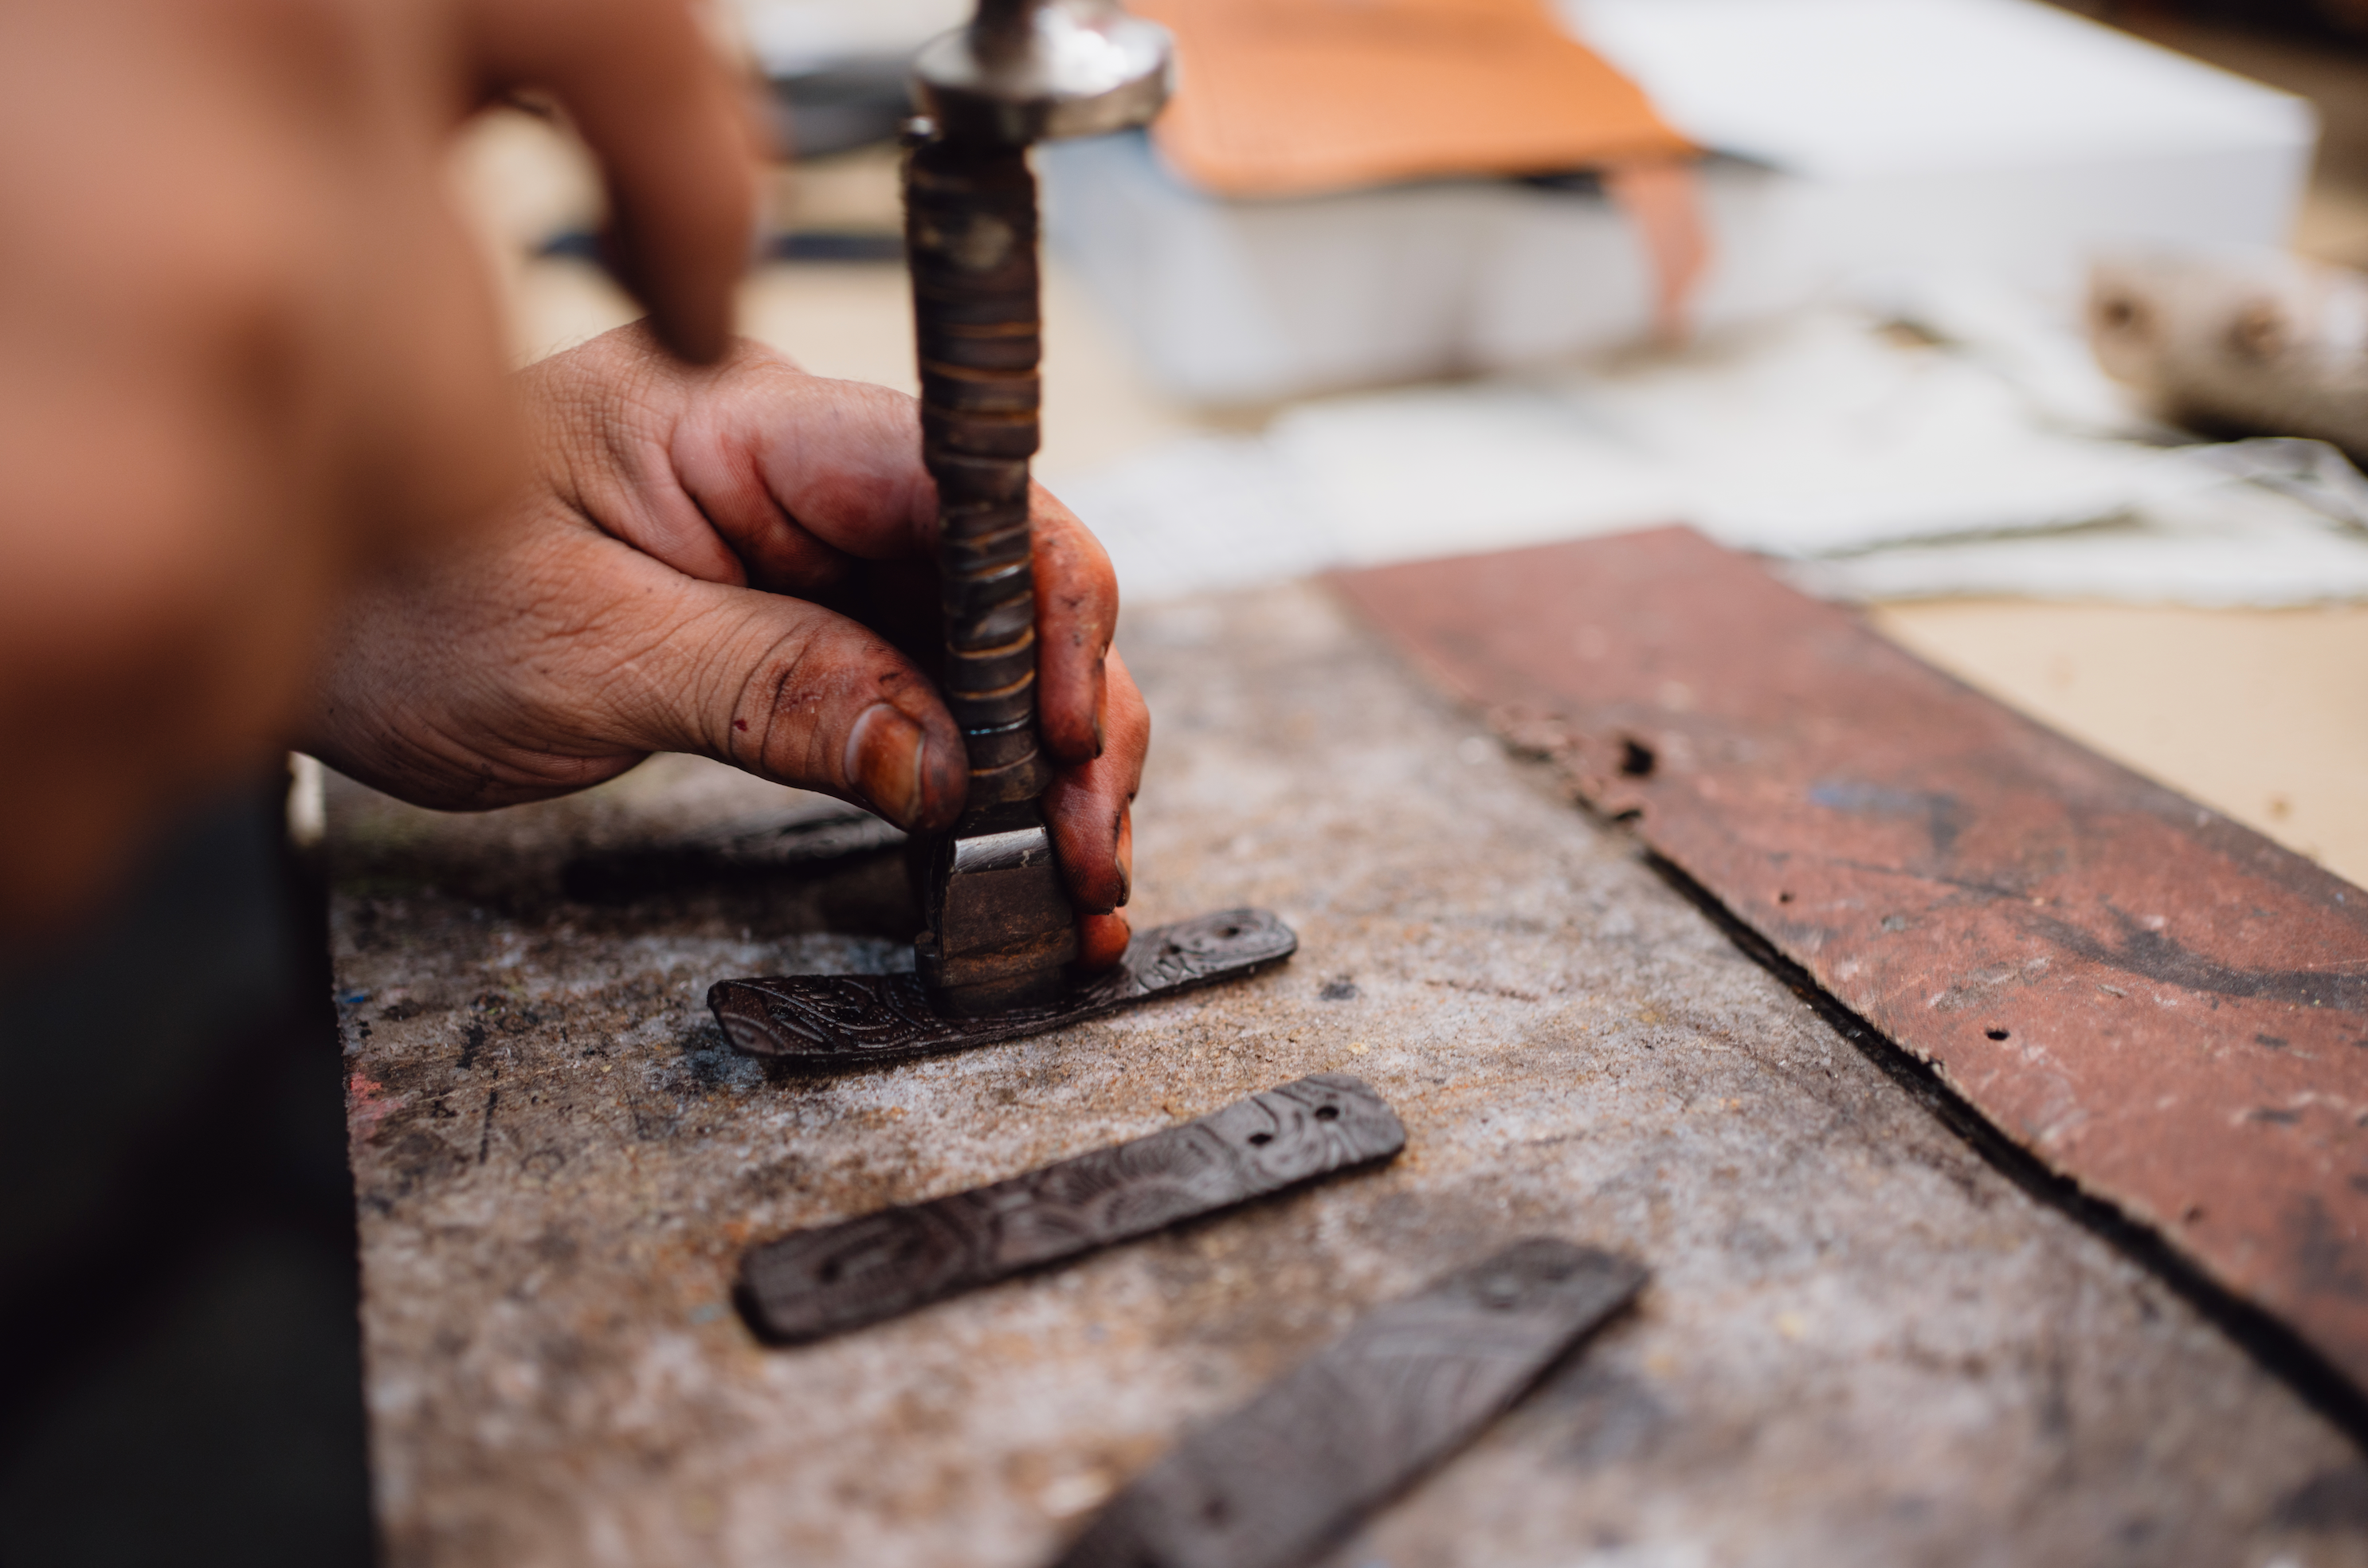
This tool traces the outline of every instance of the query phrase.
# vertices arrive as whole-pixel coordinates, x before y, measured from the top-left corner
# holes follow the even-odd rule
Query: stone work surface
[[[437,817],[341,784],[331,795],[333,923],[365,1250],[366,1324],[379,1501],[395,1568],[1042,1563],[1188,1426],[1222,1415],[1376,1305],[1531,1234],[1636,1255],[1654,1270],[1644,1297],[1504,1420],[1336,1553],[1333,1568],[1707,1568],[1722,1564],[2368,1564],[2368,1473],[2352,1446],[2148,1273],[2001,1177],[1652,873],[1620,831],[1595,826],[1399,667],[1315,588],[1297,587],[1132,614],[1123,641],[1159,726],[1137,820],[1137,921],[1269,905],[1300,932],[1300,956],[1276,972],[1015,1044],[824,1079],[732,1053],[701,1006],[719,977],[905,966],[912,916],[894,854],[763,883],[649,883],[608,903],[565,897],[570,860],[819,804],[706,765],[666,758],[577,801],[477,817]],[[727,1301],[740,1251],[752,1241],[989,1182],[1324,1071],[1353,1072],[1390,1099],[1410,1133],[1396,1162],[798,1350],[759,1347]]]

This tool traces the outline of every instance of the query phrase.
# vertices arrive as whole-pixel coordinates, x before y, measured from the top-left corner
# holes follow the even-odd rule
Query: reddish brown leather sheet
[[[1365,571],[1339,578],[1346,594],[1452,690],[1483,706],[1514,737],[1559,756],[1599,811],[1634,813],[1643,838],[1887,1037],[1930,1064],[1981,1114],[2053,1168],[2157,1231],[2212,1278],[2276,1315],[2362,1388],[2368,1378],[2368,894],[2248,831],[2062,738],[1918,662],[1839,608],[1809,599],[1686,528],[1669,528],[1589,541]]]

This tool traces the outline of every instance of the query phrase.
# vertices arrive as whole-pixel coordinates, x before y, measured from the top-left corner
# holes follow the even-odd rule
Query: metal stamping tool
[[[1346,1335],[1234,1412],[1192,1434],[1111,1501],[1058,1561],[1054,1568],[1294,1568],[1338,1541],[1366,1515],[1477,1436],[1579,1339],[1632,1300],[1647,1278],[1644,1267],[1627,1258],[1556,1240],[1528,1240],[1361,1318]]]
[[[1235,909],[1139,934],[1110,973],[1076,977],[1076,921],[1039,800],[1053,777],[1038,736],[1036,607],[1030,508],[1030,460],[1038,448],[1041,341],[1036,191],[1026,152],[1032,141],[1108,132],[1146,123],[1166,99],[1173,75],[1167,34],[1104,0],[983,0],[972,25],[928,44],[915,61],[916,123],[905,171],[907,223],[922,394],[923,460],[938,488],[945,699],[964,737],[969,774],[965,812],[951,831],[917,846],[923,929],[915,941],[916,976],[772,976],[719,983],[709,1005],[738,1050],[825,1068],[940,1052],[1031,1034],[1182,989],[1245,976],[1291,955],[1296,937],[1268,911]]]
[[[719,982],[708,1000],[726,1035],[739,1050],[824,1068],[933,1053],[1029,1035],[1177,990],[1244,976],[1291,955],[1296,937],[1268,911],[1233,910],[1137,935],[1116,971],[1078,979],[1076,922],[1040,801],[1053,776],[1038,733],[1036,608],[1029,468],[1039,441],[1041,332],[1036,190],[1026,151],[1032,141],[1107,132],[1145,123],[1165,101],[1173,77],[1168,35],[1103,0],[983,0],[973,24],[928,44],[916,59],[912,91],[919,109],[905,170],[907,232],[921,382],[923,460],[938,489],[945,701],[963,734],[969,771],[965,812],[951,831],[917,846],[922,920],[912,982],[894,976],[781,976]]]
[[[1030,460],[1039,445],[1041,328],[1036,189],[1026,150],[1036,140],[1106,132],[1147,122],[1167,98],[1171,71],[1167,34],[1102,0],[983,0],[971,26],[928,44],[915,61],[914,94],[922,116],[905,169],[906,221],[921,384],[924,461],[938,487],[947,704],[964,734],[971,775],[964,817],[927,854],[922,903],[927,927],[916,942],[917,974],[939,1012],[973,1017],[1048,1004],[1061,995],[1077,951],[1076,924],[1038,800],[1052,778],[1037,733],[1035,601],[1029,508]]]
[[[1387,1103],[1360,1079],[1319,1074],[1253,1096],[1180,1126],[1082,1155],[990,1186],[785,1236],[751,1249],[744,1257],[739,1299],[753,1327],[776,1342],[804,1342],[885,1320],[964,1290],[1396,1154],[1405,1145],[1405,1129]]]

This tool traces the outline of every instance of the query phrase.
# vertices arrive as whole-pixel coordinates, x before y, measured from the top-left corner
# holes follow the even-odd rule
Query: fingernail
[[[1106,749],[1105,711],[1107,705],[1107,666],[1097,666],[1095,699],[1092,721],[1095,758],[1101,756]]]
[[[1076,968],[1088,973],[1109,969],[1121,960],[1125,955],[1132,934],[1130,924],[1122,915],[1087,915],[1079,923],[1080,951]]]
[[[1114,839],[1114,854],[1119,878],[1118,905],[1122,906],[1131,902],[1132,874],[1132,841],[1130,814],[1121,812]]]
[[[874,810],[901,826],[909,826],[919,815],[923,805],[928,746],[920,726],[888,703],[879,702],[865,710],[850,730],[844,762],[845,775]]]

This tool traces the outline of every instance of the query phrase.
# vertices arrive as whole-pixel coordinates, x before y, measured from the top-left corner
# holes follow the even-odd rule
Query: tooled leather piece
[[[720,981],[708,992],[709,1006],[735,1050],[823,1071],[928,1056],[1033,1035],[1155,998],[1247,976],[1292,955],[1296,935],[1269,911],[1236,908],[1136,934],[1119,967],[1070,990],[1055,1003],[975,1017],[939,1015],[913,974],[762,977]]]
[[[1192,1434],[1113,1499],[1059,1559],[1054,1568],[1292,1568],[1337,1542],[1365,1515],[1473,1438],[1577,1341],[1636,1295],[1647,1272],[1634,1260],[1557,1240],[1533,1238],[1363,1317],[1342,1337],[1231,1414]]]
[[[1372,1088],[1351,1075],[1317,1074],[1269,1089],[1172,1129],[1084,1154],[1003,1182],[789,1235],[750,1249],[743,1260],[739,1301],[753,1327],[774,1342],[802,1343],[892,1318],[949,1296],[1344,1170],[1388,1159],[1404,1148],[1406,1131],[1395,1112]]]

